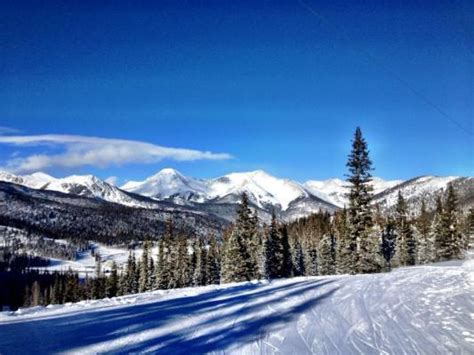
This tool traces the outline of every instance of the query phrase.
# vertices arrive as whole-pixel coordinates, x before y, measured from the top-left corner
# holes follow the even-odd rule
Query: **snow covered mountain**
[[[383,210],[392,209],[395,205],[398,197],[398,193],[401,192],[406,201],[411,207],[413,212],[416,212],[421,205],[421,201],[424,200],[429,209],[433,209],[435,205],[435,201],[437,196],[445,191],[449,184],[452,184],[457,192],[461,208],[472,206],[474,199],[474,178],[450,176],[446,177],[430,176],[421,176],[407,181],[382,191],[374,196],[374,202],[378,204]]]
[[[169,200],[179,204],[194,203],[233,204],[238,203],[243,192],[247,193],[250,201],[253,205],[267,212],[274,208],[280,211],[298,210],[304,204],[304,210],[298,213],[304,215],[316,211],[320,208],[332,210],[336,207],[330,202],[326,201],[311,193],[302,184],[286,179],[280,179],[272,176],[261,170],[250,172],[232,173],[218,178],[207,180],[202,180],[186,177],[174,169],[165,169],[141,182],[131,181],[121,187],[123,190],[162,200]]]
[[[30,175],[19,176],[6,172],[0,172],[0,181],[10,182],[32,188],[37,189],[42,189],[50,183],[56,180],[55,178],[47,174],[40,172],[35,173]]]
[[[239,203],[243,192],[247,194],[252,205],[257,208],[262,218],[268,219],[273,208],[281,219],[290,220],[308,215],[321,209],[331,212],[347,204],[348,183],[340,179],[331,179],[322,181],[312,180],[303,183],[275,177],[261,170],[228,174],[217,178],[205,180],[188,177],[173,169],[167,168],[142,181],[130,181],[119,188],[91,175],[66,177],[58,179],[43,173],[21,176],[0,172],[0,180],[15,183],[35,189],[49,190],[95,198],[132,207],[156,208],[156,201],[166,202],[175,206],[187,206],[208,214],[213,214],[230,221],[235,217],[235,205]],[[372,182],[375,203],[379,204],[383,210],[390,210],[396,203],[398,191],[402,192],[408,203],[413,204],[414,212],[424,198],[429,208],[433,208],[436,195],[443,192],[449,184],[454,184],[459,193],[461,206],[469,206],[474,204],[474,178],[424,176],[405,181],[399,180],[388,181],[375,177]]]
[[[331,179],[322,181],[312,180],[308,181],[303,184],[312,194],[332,203],[338,207],[342,207],[348,204],[348,199],[346,195],[350,186],[348,182],[340,179]],[[373,194],[376,195],[386,190],[394,187],[404,182],[401,180],[391,180],[387,181],[377,177],[374,177],[371,183],[373,190]]]
[[[152,208],[153,204],[143,201],[137,196],[135,197],[128,193],[123,191],[116,187],[92,175],[82,175],[84,176],[75,175],[63,178],[56,178],[40,172],[29,175],[19,176],[4,172],[0,172],[0,181],[9,182],[25,186],[30,188],[43,190],[54,191],[94,198],[98,198],[106,201],[120,204],[132,207]]]
[[[228,174],[224,176],[208,180],[200,180],[184,176],[174,169],[164,169],[141,182],[131,181],[122,186],[123,190],[159,199],[167,199],[181,203],[187,201],[194,202],[235,203],[239,201],[242,192],[246,192],[251,202],[256,206],[263,209],[274,207],[282,211],[286,211],[297,204],[301,205],[303,201],[307,204],[312,200],[318,200],[318,208],[329,209],[336,207],[342,207],[348,203],[345,195],[348,191],[347,182],[340,179],[333,179],[322,181],[312,180],[301,184],[292,180],[276,178],[261,170]],[[402,180],[396,180],[388,181],[375,177],[373,181],[374,194],[378,194],[403,182]],[[312,209],[305,214],[316,210]]]
[[[170,168],[166,168],[154,175],[141,182],[135,181],[130,181],[121,187],[122,190],[142,195],[159,199],[164,199],[178,195],[188,200],[199,201],[207,194],[207,187],[204,181],[183,176],[180,172]]]

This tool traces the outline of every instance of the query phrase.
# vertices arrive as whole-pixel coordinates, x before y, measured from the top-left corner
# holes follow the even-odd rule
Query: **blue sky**
[[[118,176],[120,180],[141,179],[165,167],[172,167],[195,177],[213,177],[233,171],[263,169],[274,175],[300,180],[343,177],[353,131],[360,125],[368,141],[377,175],[387,179],[408,178],[424,174],[474,176],[474,69],[472,1],[308,1],[290,1],[201,1],[113,2],[55,1],[39,2],[17,1],[0,3],[0,152],[1,166],[17,170],[32,167],[60,176],[76,173],[92,173],[101,177]],[[120,149],[126,158],[121,163],[113,149]],[[162,153],[159,147],[180,148],[176,151]],[[143,153],[141,142],[151,143]],[[13,137],[26,136],[21,144]],[[89,156],[81,162],[82,153]]]

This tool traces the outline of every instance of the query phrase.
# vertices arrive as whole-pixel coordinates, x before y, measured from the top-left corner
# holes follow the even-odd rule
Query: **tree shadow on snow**
[[[268,331],[277,329],[307,310],[316,306],[335,291],[334,287],[323,293],[312,293],[290,308],[278,307],[284,299],[305,294],[331,282],[331,280],[309,280],[280,285],[258,285],[246,284],[208,292],[193,296],[187,296],[166,300],[158,300],[144,304],[98,310],[94,310],[36,320],[26,320],[0,325],[0,350],[1,354],[16,353],[48,353],[62,351],[77,351],[86,346],[105,344],[104,350],[116,353],[143,352],[149,351],[169,354],[202,353],[230,348],[262,338]],[[132,336],[131,341],[123,346],[108,347],[106,343],[120,338]],[[184,326],[177,331],[168,329],[168,323],[182,320]],[[189,326],[186,322],[188,317],[196,317],[201,315],[202,319]],[[161,333],[156,336],[151,335],[148,340],[143,334],[157,332]]]

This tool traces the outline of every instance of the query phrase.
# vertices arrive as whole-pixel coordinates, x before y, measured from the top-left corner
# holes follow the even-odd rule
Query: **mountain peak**
[[[184,178],[184,176],[178,171],[172,168],[164,168],[155,174],[146,179],[148,181],[150,181],[160,179],[165,177],[169,178],[171,177],[175,177]]]
[[[52,176],[43,172],[36,172],[31,174],[30,175],[30,176],[36,178],[46,180],[52,181],[57,179]]]

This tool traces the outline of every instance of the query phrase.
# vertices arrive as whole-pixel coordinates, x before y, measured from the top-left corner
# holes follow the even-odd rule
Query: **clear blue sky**
[[[1,166],[17,167],[30,157],[40,155],[45,171],[61,176],[73,173],[93,173],[101,177],[117,176],[122,180],[143,178],[164,167],[172,167],[195,177],[213,177],[233,171],[263,169],[275,175],[300,180],[343,177],[353,131],[359,124],[368,141],[377,175],[387,179],[406,178],[424,174],[474,176],[474,50],[474,1],[323,1],[307,0],[303,3],[296,1],[154,1],[144,2],[106,1],[2,1],[0,6],[0,133],[4,136],[29,136],[29,143],[15,144],[0,142]],[[232,159],[177,160],[171,155],[160,161],[145,156],[133,163],[95,163],[96,155],[85,163],[65,163],[74,152],[85,153],[88,136],[146,142],[156,145],[233,155]],[[55,142],[39,142],[30,136],[55,134]],[[63,135],[81,136],[78,143],[58,143]],[[101,154],[102,142],[94,142],[94,154]]]

